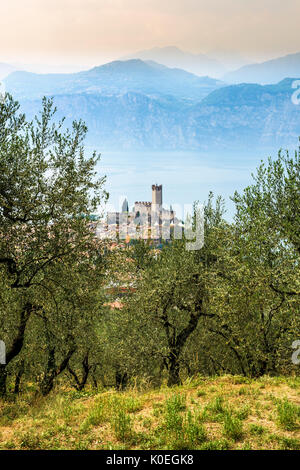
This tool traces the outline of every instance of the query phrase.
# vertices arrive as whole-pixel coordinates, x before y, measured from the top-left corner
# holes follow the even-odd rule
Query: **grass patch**
[[[241,420],[237,417],[233,416],[230,412],[226,412],[224,419],[223,428],[223,432],[224,436],[235,441],[240,441],[243,436],[243,424]]]
[[[292,431],[298,428],[299,426],[300,407],[290,402],[286,398],[280,401],[277,405],[277,422],[281,428],[288,431]]]
[[[112,427],[114,431],[116,439],[120,441],[125,442],[132,439],[134,435],[133,428],[133,421],[129,414],[128,415],[124,409],[120,409],[118,410],[117,410],[112,420]]]
[[[164,386],[158,389],[141,391],[136,388],[121,392],[113,390],[87,390],[83,392],[64,390],[58,390],[45,398],[34,398],[33,392],[7,401],[0,400],[0,449],[49,450],[69,449],[74,450],[96,449],[111,450],[119,449],[178,450],[276,449],[289,450],[299,450],[300,445],[299,408],[298,393],[300,381],[296,378],[278,378],[248,379],[226,376],[220,377],[199,377],[171,389]]]
[[[260,436],[265,432],[265,428],[264,430],[263,426],[256,424],[251,424],[249,430],[250,434],[254,436]]]

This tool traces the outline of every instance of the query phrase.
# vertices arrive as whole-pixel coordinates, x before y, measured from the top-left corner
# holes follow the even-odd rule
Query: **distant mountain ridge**
[[[291,54],[271,60],[269,60],[259,64],[255,64],[244,66],[237,70],[224,75],[223,79],[229,83],[249,83],[270,84],[274,84],[288,77],[296,77],[300,78],[300,52],[295,54]]]
[[[121,58],[121,60],[140,59],[144,61],[154,61],[169,67],[182,69],[199,76],[206,76],[208,75],[215,78],[218,78],[225,74],[227,70],[221,62],[204,54],[191,54],[193,53],[183,51],[175,46],[170,46],[166,47],[156,47],[151,49],[139,51]]]
[[[44,96],[66,94],[86,93],[106,95],[121,95],[128,92],[137,92],[153,97],[170,96],[181,101],[191,102],[198,101],[215,89],[225,84],[209,77],[200,77],[180,69],[171,69],[163,65],[152,62],[145,62],[139,59],[133,59],[128,61],[116,61],[82,72],[71,74],[35,74],[27,72],[15,72],[9,75],[5,81],[6,89],[14,94],[17,99],[35,99]]]
[[[139,92],[129,92],[107,95],[88,92],[55,95],[55,103],[58,109],[58,117],[67,116],[66,124],[70,125],[72,120],[82,118],[88,125],[88,144],[99,147],[103,150],[199,150],[210,151],[273,148],[296,146],[300,135],[300,106],[296,106],[292,101],[292,84],[295,79],[287,79],[275,85],[241,84],[221,87],[206,96],[199,102],[188,104],[171,96],[166,99],[164,95],[152,97]],[[21,100],[22,108],[30,118],[39,111],[41,104],[40,99],[28,100]]]
[[[274,85],[242,84],[228,86],[213,92],[190,110],[186,128],[194,129],[194,142],[207,142],[209,146],[221,148],[251,148],[255,149],[270,148],[277,149],[281,147],[286,148],[297,146],[300,133],[300,105],[296,105],[291,99],[295,90],[291,87],[295,79],[289,78]]]
[[[223,82],[209,77],[200,77],[177,68],[170,68],[152,61],[145,62],[139,59],[133,59],[126,61],[116,61],[82,72],[71,74],[54,74],[42,75],[23,72],[14,72],[5,79],[5,87],[20,101],[22,109],[30,119],[40,110],[42,95],[53,96],[58,110],[58,119],[66,115],[66,124],[70,125],[74,119],[83,119],[89,128],[88,143],[106,150],[227,150],[245,148],[264,148],[296,145],[300,134],[300,108],[292,100],[294,78],[289,78],[272,85],[248,84],[227,85]]]

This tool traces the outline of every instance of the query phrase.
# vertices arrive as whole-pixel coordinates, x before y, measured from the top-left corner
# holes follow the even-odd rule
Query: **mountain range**
[[[126,62],[132,59],[139,59],[145,62],[155,62],[170,68],[174,68],[181,69],[199,76],[209,76],[213,78],[217,78],[229,84],[236,83],[258,83],[262,84],[277,83],[287,77],[300,77],[300,52],[280,57],[260,63],[254,63],[237,52],[219,49],[212,50],[205,54],[195,54],[184,51],[175,46],[169,46],[167,47],[158,47],[133,53],[119,59]],[[4,78],[10,73],[17,70],[23,70],[28,72],[48,74],[54,75],[59,68],[60,72],[58,75],[72,75],[76,70],[81,70],[78,66],[53,66],[26,64],[8,64],[0,63],[0,80]]]
[[[170,97],[185,102],[192,102],[199,101],[204,97],[217,88],[224,85],[221,81],[207,77],[199,77],[180,69],[172,69],[152,61],[146,62],[139,59],[134,59],[126,61],[116,61],[82,72],[71,74],[37,74],[26,72],[15,72],[11,74],[4,80],[7,91],[12,92],[17,99],[35,99],[44,96],[63,94],[75,94],[79,93],[108,95],[122,95],[128,92],[138,92],[154,98],[166,99]]]
[[[235,71],[230,72],[224,75],[223,79],[229,83],[241,83],[245,82],[250,83],[271,84],[277,83],[287,77],[296,77],[300,78],[300,52],[295,54],[290,54],[286,56],[271,60],[258,64],[253,64],[244,66]]]
[[[236,52],[219,49],[210,51],[209,54],[195,54],[184,51],[175,46],[170,46],[166,47],[158,47],[146,50],[142,50],[132,54],[120,58],[120,60],[140,59],[146,62],[151,61],[156,62],[171,68],[179,68],[199,76],[210,76],[214,78],[219,78],[227,72],[237,69],[249,63],[249,61]],[[4,78],[13,71],[25,71],[35,73],[51,74],[56,73],[73,73],[84,69],[76,65],[61,64],[61,65],[17,63],[15,64],[0,64],[0,79]]]
[[[201,76],[210,75],[208,76],[219,78],[228,71],[226,67],[220,61],[205,54],[194,54],[183,51],[177,47],[173,46],[167,47],[157,47],[146,50],[142,50],[124,57],[121,60],[139,59],[146,61],[153,61],[172,68],[180,68],[194,74]]]
[[[172,69],[154,62],[134,59],[126,61],[116,61],[87,71],[74,74],[56,74],[42,75],[23,72],[14,72],[5,79],[6,88],[20,101],[22,109],[30,119],[40,110],[42,95],[53,96],[58,110],[58,118],[66,116],[66,124],[70,125],[72,120],[81,118],[89,125],[88,144],[107,150],[209,150],[256,149],[296,146],[300,132],[300,108],[292,100],[294,78],[288,78],[276,84],[266,85],[250,84],[227,85],[223,82],[207,77],[200,77],[179,69]]]

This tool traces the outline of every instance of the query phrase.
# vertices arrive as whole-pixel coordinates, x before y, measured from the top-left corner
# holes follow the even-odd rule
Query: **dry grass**
[[[86,391],[81,393],[72,391],[57,392],[44,399],[40,398],[32,402],[31,395],[25,395],[12,402],[0,402],[0,449],[178,449],[300,449],[300,378],[267,377],[257,380],[251,380],[240,377],[225,376],[217,378],[208,378],[198,377],[178,387],[169,388],[165,387],[153,391],[141,392],[132,389],[122,393],[113,391],[103,392]]]

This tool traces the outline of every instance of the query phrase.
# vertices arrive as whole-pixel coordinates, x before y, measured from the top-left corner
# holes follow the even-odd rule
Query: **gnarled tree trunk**
[[[0,364],[0,396],[5,396],[6,394],[7,371],[7,367],[12,360],[21,352],[24,342],[25,333],[26,327],[32,311],[36,308],[31,303],[26,303],[22,310],[21,310],[19,322],[16,335],[10,347],[6,352],[6,364]]]

